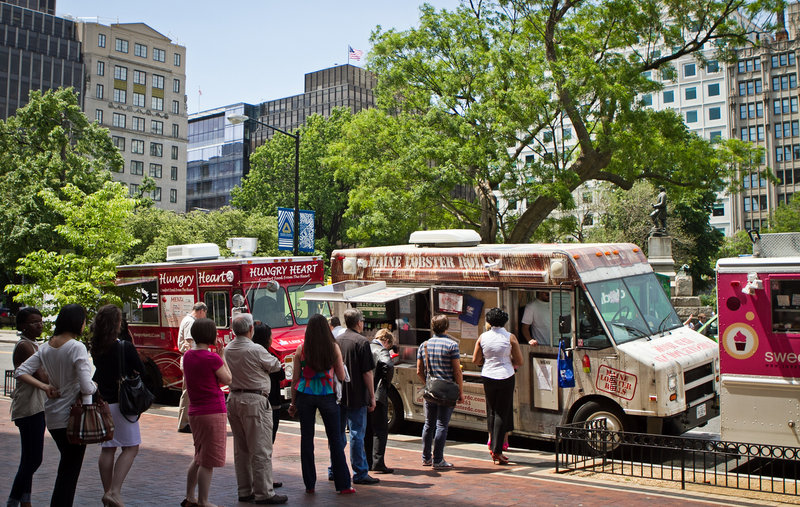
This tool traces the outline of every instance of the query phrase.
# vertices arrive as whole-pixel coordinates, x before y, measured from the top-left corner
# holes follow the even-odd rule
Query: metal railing
[[[15,370],[5,370],[4,391],[4,396],[8,397],[11,395],[16,386],[16,380],[13,375]]]
[[[556,427],[555,462],[556,473],[580,470],[657,480],[680,482],[683,490],[687,483],[800,496],[798,485],[800,479],[800,448],[713,440],[689,437],[679,437],[612,431],[606,429],[606,419],[593,420]]]

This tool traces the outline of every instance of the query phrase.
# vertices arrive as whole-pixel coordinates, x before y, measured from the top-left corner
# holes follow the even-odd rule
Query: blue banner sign
[[[279,250],[293,250],[294,230],[294,208],[278,208],[278,246]],[[299,215],[300,228],[299,243],[299,252],[310,253],[314,253],[314,243],[315,235],[314,224],[315,212],[310,210],[300,210]]]

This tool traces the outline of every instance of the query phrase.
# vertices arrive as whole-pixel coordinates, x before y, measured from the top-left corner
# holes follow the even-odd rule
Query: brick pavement
[[[600,483],[552,474],[552,454],[511,450],[512,467],[493,466],[483,445],[448,442],[446,457],[458,466],[454,471],[438,472],[420,466],[419,438],[406,435],[390,435],[387,463],[397,469],[394,475],[378,475],[383,482],[375,486],[357,486],[357,495],[342,497],[336,495],[332,483],[325,479],[328,455],[322,427],[317,430],[316,453],[318,473],[317,494],[305,495],[300,469],[299,444],[299,424],[283,420],[275,447],[274,476],[285,484],[278,492],[289,496],[289,504],[318,506],[356,504],[408,506],[441,505],[483,506],[488,505],[532,505],[651,506],[655,503],[666,505],[718,505],[725,504],[754,505],[752,501],[720,496],[709,497],[667,488],[637,488],[621,478],[619,483]],[[143,443],[122,491],[127,506],[177,506],[184,497],[185,473],[193,452],[191,435],[176,433],[175,407],[163,407],[144,414],[141,420]],[[0,477],[7,478],[0,483],[0,500],[5,501],[18,463],[19,446],[17,429],[7,416],[0,420]],[[102,489],[97,468],[98,444],[87,447],[75,505],[100,505]],[[214,470],[211,501],[223,507],[251,505],[237,502],[233,460],[232,436],[229,431],[227,465]],[[34,478],[33,505],[48,504],[59,452],[46,433],[44,462]],[[0,398],[0,412],[8,414],[10,403],[7,398]]]

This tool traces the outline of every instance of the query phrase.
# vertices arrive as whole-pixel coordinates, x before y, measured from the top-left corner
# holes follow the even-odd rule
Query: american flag
[[[360,50],[355,50],[350,46],[348,46],[349,50],[348,51],[348,58],[354,60],[360,60],[362,56],[363,52]]]

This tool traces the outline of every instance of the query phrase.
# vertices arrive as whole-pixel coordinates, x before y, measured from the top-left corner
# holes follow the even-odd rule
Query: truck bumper
[[[675,435],[679,435],[699,426],[703,425],[713,418],[720,415],[720,405],[719,396],[715,395],[714,397],[707,400],[667,419],[664,422],[663,434]]]

